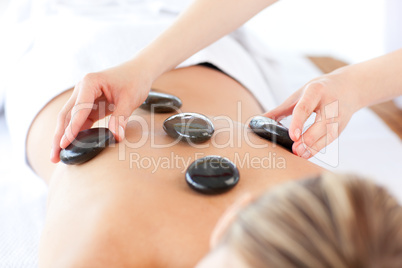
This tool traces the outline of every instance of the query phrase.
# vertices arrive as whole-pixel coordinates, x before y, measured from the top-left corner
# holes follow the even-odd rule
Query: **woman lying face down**
[[[125,140],[106,149],[92,160],[82,165],[68,166],[62,163],[55,165],[49,162],[49,153],[58,112],[72,92],[67,91],[49,103],[37,116],[31,127],[27,142],[27,152],[29,161],[34,170],[49,183],[49,192],[47,214],[39,251],[39,267],[193,267],[209,251],[209,238],[218,220],[226,209],[240,197],[247,193],[255,196],[276,185],[293,179],[319,175],[322,169],[278,146],[257,136],[247,126],[249,119],[263,112],[258,103],[242,85],[221,72],[200,66],[193,66],[172,71],[163,75],[154,83],[153,88],[179,97],[182,101],[181,112],[195,112],[208,116],[216,127],[212,139],[195,147],[181,141],[172,145],[173,140],[163,129],[164,120],[174,114],[155,114],[139,109],[134,112],[135,119],[128,123]],[[185,170],[194,160],[209,155],[224,156],[236,164],[240,175],[239,183],[228,192],[218,195],[204,195],[190,189],[185,180]],[[168,159],[169,166],[153,165],[159,159]],[[131,146],[141,141],[141,146]]]
[[[71,93],[67,91],[45,106],[32,124],[27,141],[28,158],[34,170],[49,183],[49,192],[47,214],[39,251],[39,267],[193,267],[208,253],[210,237],[217,222],[227,208],[244,195],[257,196],[278,184],[304,177],[315,177],[322,172],[320,168],[280,147],[260,138],[247,128],[248,119],[261,113],[258,103],[247,90],[233,79],[218,71],[199,66],[192,66],[163,74],[152,87],[177,96],[183,101],[182,112],[197,112],[209,116],[215,126],[214,138],[204,144],[205,148],[196,148],[182,142],[171,145],[172,140],[163,129],[163,121],[171,115],[153,114],[138,109],[134,114],[137,120],[130,122],[126,130],[126,140],[113,147],[106,148],[101,154],[83,165],[69,166],[63,164],[51,165],[48,159],[57,114]],[[199,265],[203,267],[234,267],[241,264],[250,267],[284,267],[349,267],[370,255],[376,263],[384,256],[391,261],[399,261],[390,257],[401,248],[388,242],[388,238],[402,235],[394,225],[381,225],[380,220],[389,217],[389,223],[400,222],[400,212],[394,200],[385,196],[376,203],[370,205],[369,200],[376,202],[383,192],[375,193],[375,187],[359,181],[325,179],[288,184],[263,196],[239,214],[220,240],[219,245]],[[236,163],[240,174],[240,181],[231,191],[220,195],[204,195],[191,190],[185,181],[184,172],[189,163],[201,156],[216,155],[225,157]],[[171,154],[187,161],[168,167],[141,165],[141,159],[172,159]],[[142,139],[146,140],[140,147],[126,146]],[[397,207],[395,214],[387,213],[388,206]],[[387,254],[376,251],[378,247],[389,250]],[[260,160],[271,158],[271,166]],[[141,121],[154,128],[144,129]],[[224,117],[238,121],[218,120]],[[366,245],[375,245],[374,250]],[[356,193],[360,188],[367,190]],[[132,162],[137,159],[138,165]]]

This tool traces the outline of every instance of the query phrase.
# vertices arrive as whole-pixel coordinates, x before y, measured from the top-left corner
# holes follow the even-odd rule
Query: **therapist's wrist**
[[[169,60],[164,59],[167,57],[163,52],[162,55],[159,55],[157,50],[149,46],[141,51],[132,59],[129,62],[133,69],[135,69],[137,73],[141,73],[143,77],[148,79],[153,82],[161,75],[166,72],[175,67],[168,64]]]
[[[364,91],[364,86],[361,79],[359,74],[356,71],[352,64],[351,66],[346,66],[338,69],[329,74],[332,80],[337,81],[338,88],[341,93],[340,96],[345,102],[347,102],[349,107],[353,113],[367,106],[368,104],[368,99]]]
[[[128,61],[123,64],[126,69],[127,67],[128,73],[132,73],[133,79],[141,79],[150,83],[153,83],[159,76],[159,70],[154,65],[151,60],[144,59],[143,57],[139,57],[137,56],[132,59]]]

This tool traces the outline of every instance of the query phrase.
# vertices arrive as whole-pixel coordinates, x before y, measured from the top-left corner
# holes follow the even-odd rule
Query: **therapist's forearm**
[[[152,77],[155,78],[161,74],[175,67],[190,56],[214,42],[220,38],[236,29],[259,12],[277,0],[195,0],[186,11],[181,14],[172,26],[163,33],[153,42],[138,54],[134,60],[146,62]]]
[[[346,80],[350,81],[355,94],[354,98],[357,100],[357,107],[358,109],[397,97],[397,96],[402,95],[402,49],[377,58],[360,63],[344,67],[338,70],[339,73],[346,78]]]

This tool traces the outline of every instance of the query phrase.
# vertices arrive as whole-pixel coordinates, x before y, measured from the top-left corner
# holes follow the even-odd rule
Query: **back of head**
[[[398,268],[402,267],[402,208],[398,203],[384,188],[380,187],[369,181],[360,179],[354,176],[342,176],[328,173],[318,178],[288,183],[270,191],[242,210],[229,228],[224,237],[223,242],[239,254],[250,267],[332,267],[336,268],[349,267],[377,267]]]

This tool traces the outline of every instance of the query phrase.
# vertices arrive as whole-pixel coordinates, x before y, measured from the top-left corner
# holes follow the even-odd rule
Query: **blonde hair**
[[[288,183],[270,191],[242,210],[231,225],[224,236],[222,242],[234,250],[251,267],[271,267],[275,268],[298,267],[332,267],[336,268],[349,267],[377,267],[398,268],[402,267],[402,209],[396,200],[383,188],[369,181],[360,179],[354,176],[342,176],[328,173],[318,178]]]

